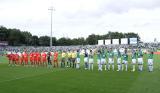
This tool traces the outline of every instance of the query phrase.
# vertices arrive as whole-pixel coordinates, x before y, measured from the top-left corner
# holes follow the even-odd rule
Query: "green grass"
[[[3,63],[7,63],[7,57],[3,56],[0,55],[0,62]]]
[[[95,66],[94,71],[86,71],[82,69],[81,70],[69,69],[65,69],[58,68],[50,69],[39,67],[40,68],[24,67],[20,66],[14,67],[9,67],[7,64],[7,59],[4,57],[0,57],[0,93],[160,93],[160,68],[160,56],[155,55],[157,56],[154,56],[155,63],[154,64],[154,72],[149,73],[147,70],[147,66],[145,62],[144,71],[142,72],[130,72],[131,68],[129,66],[129,71],[127,72],[106,71],[100,72],[97,71],[97,66],[95,62]],[[145,57],[145,61],[146,61],[146,56],[143,57]]]

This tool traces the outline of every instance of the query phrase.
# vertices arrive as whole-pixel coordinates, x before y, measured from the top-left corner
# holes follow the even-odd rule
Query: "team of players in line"
[[[86,70],[93,70],[94,66],[94,62],[98,62],[97,63],[98,69],[99,71],[106,70],[114,70],[115,62],[116,60],[117,69],[118,67],[117,71],[123,71],[123,70],[127,71],[128,69],[128,57],[129,53],[128,53],[126,48],[123,53],[119,51],[121,50],[117,49],[116,54],[111,47],[110,49],[109,49],[108,50],[106,49],[86,49],[80,50],[80,49],[64,51],[58,52],[60,51],[50,52],[46,52],[44,51],[40,53],[41,52],[33,52],[27,53],[26,51],[22,53],[18,52],[16,53],[12,52],[8,52],[7,56],[9,61],[9,65],[13,66],[17,65],[32,66],[38,67],[36,66],[42,66],[50,68],[59,66],[59,63],[61,64],[60,67],[64,68],[65,67],[70,67],[80,69],[80,63],[84,61],[84,66]],[[131,55],[132,59],[131,64],[133,73],[136,69],[136,65],[138,65],[138,69],[139,71],[143,71],[143,53],[141,49],[140,48],[138,49],[132,49]],[[153,70],[153,52],[151,51],[149,52],[148,53],[148,63],[147,61],[148,67],[148,69],[151,73]],[[85,56],[84,57],[82,60],[81,55]],[[96,61],[95,61],[94,57],[96,54]]]

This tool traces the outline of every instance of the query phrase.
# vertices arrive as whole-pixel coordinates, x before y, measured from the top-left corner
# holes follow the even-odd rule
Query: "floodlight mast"
[[[52,26],[53,22],[52,21],[53,17],[52,19],[53,11],[54,11],[56,10],[52,7],[51,7],[47,10],[51,11],[51,27],[50,40],[50,47],[52,47]]]

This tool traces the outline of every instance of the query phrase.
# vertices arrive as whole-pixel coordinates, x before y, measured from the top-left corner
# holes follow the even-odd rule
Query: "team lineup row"
[[[94,66],[93,65],[95,61],[94,58],[95,54],[97,58],[96,60],[98,68],[99,71],[105,70],[110,70],[110,69],[114,70],[115,63],[116,63],[118,68],[117,71],[123,71],[123,70],[127,71],[128,69],[128,53],[126,48],[123,53],[121,52],[117,49],[117,52],[114,52],[111,48],[107,50],[105,49],[100,49],[95,51],[91,49],[90,50],[84,49],[84,51],[83,52],[79,50],[64,51],[58,52],[59,51],[51,52],[31,52],[29,53],[25,52],[21,53],[19,52],[15,53],[11,52],[8,52],[7,55],[9,61],[9,65],[13,65],[12,66],[16,65],[20,65],[29,66],[27,65],[36,66],[45,66],[51,68],[52,66],[54,67],[58,67],[59,62],[61,65],[59,66],[63,68],[66,67],[70,67],[80,69],[80,63],[83,62],[84,62],[84,68],[89,70],[93,70]],[[139,71],[143,71],[143,53],[141,49],[136,50],[132,49],[131,55],[132,59],[131,66],[132,64],[132,71],[135,71],[136,66],[138,63],[138,69]],[[153,71],[153,52],[149,51],[151,52],[148,52],[148,69],[150,72]],[[85,56],[84,57],[84,59],[80,58],[81,55]],[[114,57],[116,57],[116,60],[114,60]]]

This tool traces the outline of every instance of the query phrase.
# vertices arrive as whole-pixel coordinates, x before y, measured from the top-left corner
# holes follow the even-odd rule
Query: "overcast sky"
[[[55,9],[53,16],[53,36],[59,38],[64,36],[65,37],[75,38],[76,37],[86,37],[90,34],[94,33],[95,34],[101,34],[99,35],[105,34],[109,31],[130,32],[134,32],[139,34],[143,41],[149,42],[154,40],[155,37],[160,42],[160,0],[0,0],[0,24],[8,28],[17,28],[23,31],[30,31],[32,34],[40,36],[45,35],[50,35],[50,11],[47,9],[52,5]]]

